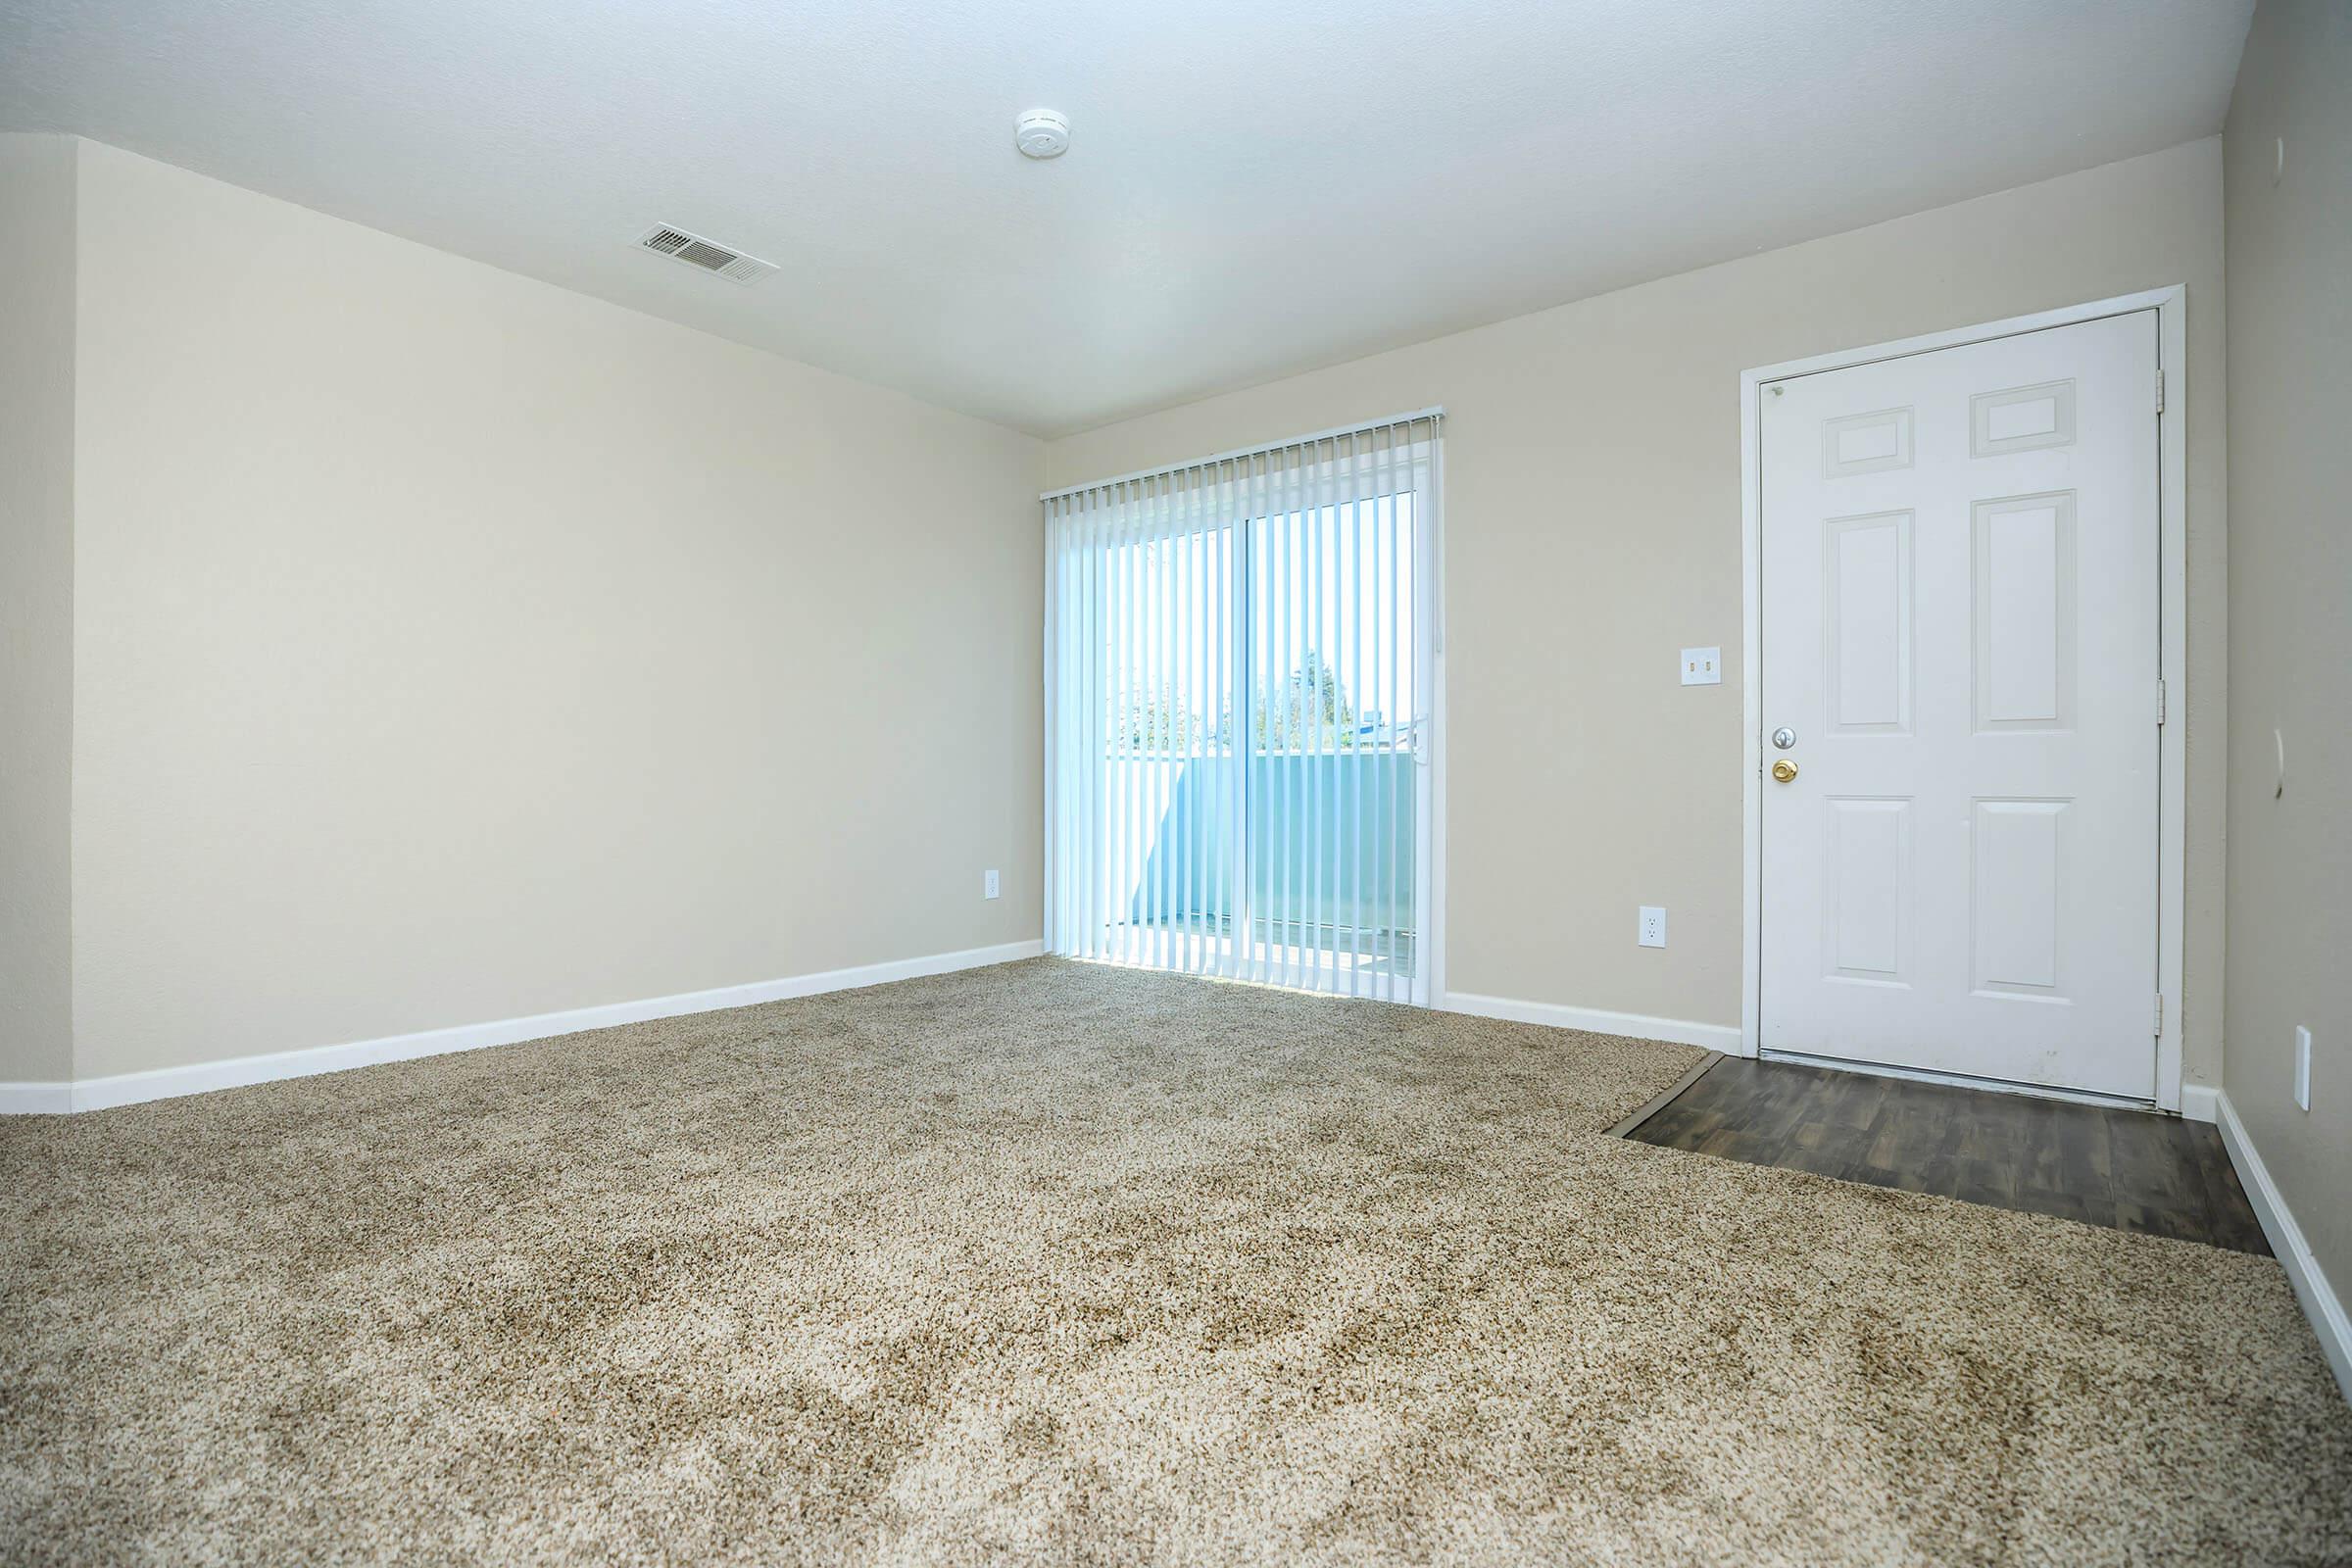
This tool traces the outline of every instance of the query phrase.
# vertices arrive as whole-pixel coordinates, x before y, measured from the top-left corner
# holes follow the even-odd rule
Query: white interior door
[[[1762,782],[1760,1043],[1765,1050],[2145,1100],[2154,1099],[2158,1009],[2160,627],[2158,317],[2149,310],[1773,382],[1761,389],[1761,710],[1768,774]]]

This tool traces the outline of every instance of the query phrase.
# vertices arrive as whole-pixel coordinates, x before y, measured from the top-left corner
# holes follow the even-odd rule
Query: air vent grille
[[[639,243],[644,248],[741,284],[748,284],[777,270],[773,265],[695,234],[667,226],[657,226],[641,236]]]

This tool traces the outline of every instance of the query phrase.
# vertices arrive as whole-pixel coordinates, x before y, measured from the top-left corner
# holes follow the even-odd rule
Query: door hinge
[[[2155,402],[2156,412],[2160,415],[2166,411],[2166,378],[2164,370],[2160,368],[2156,373],[2156,397]]]
[[[2154,1034],[2161,1038],[2164,1030],[2164,995],[2160,992],[2156,995],[2155,1004]]]
[[[2157,691],[2157,711],[2156,720],[2159,726],[2163,725],[2168,721],[2169,711],[2167,682],[2160,678]]]

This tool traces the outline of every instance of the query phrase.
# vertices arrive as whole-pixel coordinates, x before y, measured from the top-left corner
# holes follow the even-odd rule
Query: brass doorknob
[[[1798,772],[1798,767],[1793,761],[1784,759],[1774,761],[1771,770],[1772,776],[1777,781],[1785,784],[1795,778]]]

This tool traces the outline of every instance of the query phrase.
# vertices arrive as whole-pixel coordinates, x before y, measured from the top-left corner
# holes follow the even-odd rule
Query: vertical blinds
[[[1047,495],[1048,947],[1056,954],[1399,1001],[1427,1001],[1436,692],[1437,535],[1442,412],[1434,410]]]

